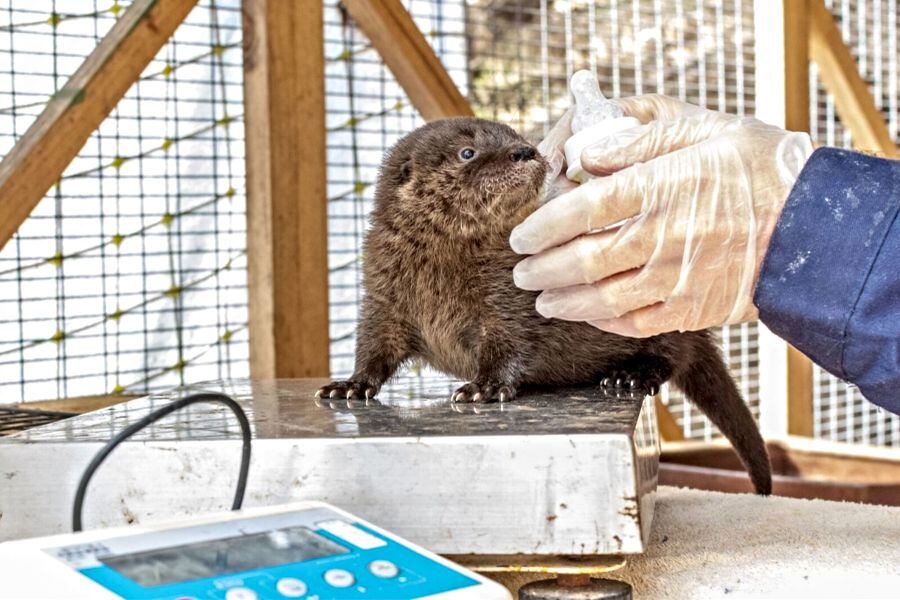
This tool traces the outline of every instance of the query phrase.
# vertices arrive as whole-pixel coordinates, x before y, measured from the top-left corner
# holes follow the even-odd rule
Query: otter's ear
[[[412,159],[407,159],[401,166],[398,172],[397,176],[398,180],[396,184],[401,185],[407,182],[411,178],[413,167],[413,163]]]

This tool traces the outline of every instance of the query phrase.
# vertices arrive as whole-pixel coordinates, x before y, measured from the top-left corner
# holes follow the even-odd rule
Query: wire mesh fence
[[[900,141],[900,88],[898,69],[900,33],[898,22],[900,11],[896,0],[875,0],[868,2],[861,0],[825,0],[826,4],[838,20],[842,36],[857,61],[860,74],[868,83],[877,107],[881,110],[894,143]],[[847,384],[814,365],[813,376],[814,436],[839,441],[885,445],[900,445],[900,417],[867,402],[855,387]],[[849,130],[843,126],[837,114],[833,97],[827,93],[820,79],[816,65],[812,63],[810,73],[810,131],[814,141],[830,146],[852,147],[853,141]]]
[[[236,0],[205,0],[194,10],[0,254],[0,398],[5,402],[86,395],[143,392],[207,378],[247,375],[244,186],[240,1]],[[0,11],[0,154],[6,153],[121,15],[129,3],[109,0],[5,0]]]
[[[37,398],[98,391],[141,391],[197,379],[190,366],[226,368],[226,375],[238,374],[246,347],[231,337],[245,330],[245,293],[242,277],[242,182],[239,94],[230,93],[241,78],[221,70],[239,66],[239,33],[233,19],[223,24],[222,13],[233,18],[237,5],[218,2],[197,10],[89,145],[30,222],[14,240],[15,256],[4,251],[2,276],[24,283],[9,299],[21,316],[4,331],[6,363],[21,398]],[[479,115],[509,123],[536,142],[568,105],[567,78],[578,68],[593,68],[606,92],[619,96],[655,91],[743,115],[753,110],[752,11],[748,1],[728,7],[699,2],[611,2],[414,0],[406,4],[459,87],[468,95]],[[377,54],[336,2],[325,2],[329,172],[329,226],[332,370],[341,374],[351,369],[360,286],[359,251],[381,155],[395,140],[422,122]],[[117,3],[80,14],[50,1],[41,9],[31,4],[21,14],[10,9],[8,58],[12,74],[25,46],[60,68],[60,36],[87,40],[67,65],[70,73],[125,6]],[[226,203],[234,237],[215,237],[222,223],[206,224],[212,242],[229,246],[208,269],[184,267],[185,249],[172,241],[191,243],[182,224]],[[53,237],[55,252],[18,250],[47,227],[40,219],[69,224],[76,195],[105,208],[83,216],[101,221],[94,239],[68,250],[81,239],[67,234]],[[758,404],[755,324],[723,329],[725,349],[752,407]],[[56,70],[57,77],[27,96],[10,96],[7,113],[15,124],[4,139],[10,144],[28,124],[21,116],[34,116],[67,74]],[[192,158],[185,142],[206,142],[218,132],[230,146],[213,139],[213,164],[231,171],[212,182],[184,164]],[[216,306],[216,325],[211,325],[209,306],[186,305],[179,296],[195,287],[229,295],[224,307]],[[69,279],[88,272],[97,276],[95,288],[79,295],[93,320],[71,310]],[[673,394],[667,398],[691,435],[711,435],[708,423]],[[211,330],[219,334],[196,349],[210,360],[187,362],[180,340],[189,332],[191,341]],[[32,293],[29,269],[43,272],[43,284],[57,284],[45,297]],[[173,212],[168,204],[200,188],[210,196]],[[45,49],[23,44],[15,35],[39,28]],[[180,44],[197,52],[179,52],[179,37],[190,27],[205,31],[209,42],[192,37]],[[69,174],[93,180],[91,189],[70,188]],[[32,356],[54,366],[56,376],[29,370],[40,368]],[[155,298],[142,291],[123,309],[126,298],[158,281]],[[139,372],[144,367],[131,384],[122,382],[126,363]],[[194,312],[203,323],[186,330],[183,319]],[[29,338],[23,328],[42,325],[46,335]],[[193,107],[185,107],[184,86],[193,85]],[[47,301],[30,312],[24,298]],[[185,121],[197,125],[182,140]],[[95,258],[77,272],[71,264]],[[148,120],[166,128],[147,132]],[[127,145],[156,135],[155,143]],[[84,369],[79,359],[92,360],[93,369]],[[135,225],[125,234],[122,221]],[[234,353],[223,358],[222,346]],[[170,279],[176,262],[178,279]]]
[[[0,255],[0,396],[3,402],[90,394],[152,391],[199,380],[247,375],[244,164],[240,0],[203,0]],[[729,3],[679,0],[405,0],[405,5],[478,115],[507,123],[536,142],[568,106],[567,79],[577,68],[593,69],[609,96],[661,92],[700,105],[743,115],[755,112],[753,1],[737,0]],[[324,0],[327,112],[331,367],[336,375],[352,370],[355,328],[361,294],[360,250],[382,155],[398,138],[423,122],[379,56],[336,0]],[[5,154],[129,4],[118,0],[1,0],[0,5],[0,154]],[[830,1],[896,136],[898,127],[896,2]],[[899,439],[897,420],[869,407],[852,388],[816,371],[816,435],[891,444]],[[759,349],[756,323],[721,328],[722,349],[754,415],[759,407]],[[816,139],[835,145],[851,143],[813,69],[812,117]],[[716,433],[707,420],[675,393],[666,391],[663,397],[689,437],[709,438]]]

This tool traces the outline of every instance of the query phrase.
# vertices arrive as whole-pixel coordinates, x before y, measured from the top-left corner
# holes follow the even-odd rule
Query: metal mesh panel
[[[247,376],[245,239],[240,0],[204,0],[193,12],[87,144],[0,255],[0,402],[121,392],[141,392],[204,379]],[[109,0],[5,0],[0,11],[0,153],[6,153],[119,17],[128,3]]]
[[[0,257],[0,387],[9,400],[158,388],[214,377],[246,375],[246,299],[239,12],[239,0],[207,0],[194,13],[77,159]],[[406,4],[460,88],[468,95],[479,115],[510,123],[533,141],[539,139],[567,105],[566,81],[574,69],[595,68],[604,90],[616,96],[657,91],[737,114],[753,114],[753,22],[750,1],[721,4],[681,1],[411,0]],[[382,152],[422,121],[368,42],[346,17],[336,1],[325,1],[325,34],[328,141],[330,306],[333,372],[350,372],[360,289],[359,252]],[[123,5],[56,0],[9,0],[0,27],[0,151],[8,151],[43,105],[110,27]],[[750,324],[723,329],[725,351],[753,409],[758,405],[756,325]],[[673,394],[667,398],[690,436],[711,436],[709,424]]]
[[[754,114],[754,74],[752,1],[728,3],[646,0],[593,1],[511,0],[412,0],[406,5],[478,115],[507,123],[536,142],[568,106],[567,79],[576,69],[593,68],[606,92],[618,96],[655,92],[738,114]],[[422,122],[369,43],[335,4],[326,3],[327,102],[329,126],[329,161],[332,370],[338,376],[352,371],[355,326],[360,293],[359,250],[374,192],[373,185],[381,155],[402,135]],[[753,413],[758,413],[758,355],[756,323],[722,329],[723,348]],[[708,437],[714,433],[706,419],[672,392],[665,397],[690,437]]]
[[[838,19],[843,38],[856,58],[861,76],[868,81],[877,106],[883,113],[893,140],[900,141],[900,127],[898,71],[900,32],[897,27],[900,10],[896,0],[826,0],[826,5]],[[855,387],[847,384],[814,365],[813,378],[814,436],[833,440],[884,445],[900,445],[900,418],[867,402]],[[814,62],[810,69],[810,130],[814,141],[830,146],[852,147],[853,138],[837,116],[833,99],[825,90]]]

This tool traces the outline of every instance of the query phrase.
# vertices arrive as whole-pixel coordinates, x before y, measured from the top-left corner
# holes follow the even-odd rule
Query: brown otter
[[[510,232],[538,203],[548,165],[531,145],[505,125],[473,118],[456,118],[432,122],[410,133],[395,145],[383,162],[363,255],[365,294],[358,328],[355,372],[347,381],[334,381],[316,394],[350,398],[372,398],[403,362],[416,357],[449,374],[469,381],[452,395],[455,402],[511,400],[521,385],[569,385],[602,382],[606,385],[641,388],[652,394],[669,378],[715,423],[737,450],[758,493],[771,493],[770,466],[763,440],[708,332],[671,333],[644,339],[631,339],[599,330],[585,323],[546,319],[535,312],[535,293],[515,287],[511,270],[520,259],[507,244]]]

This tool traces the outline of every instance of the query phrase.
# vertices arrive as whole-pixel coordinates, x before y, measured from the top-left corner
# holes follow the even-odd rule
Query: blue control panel
[[[295,514],[187,528],[46,550],[107,590],[124,598],[253,600],[257,599],[296,598],[315,600],[363,598],[381,600],[422,597],[479,585],[475,579],[380,533],[364,524],[323,508],[303,512],[300,518]]]

